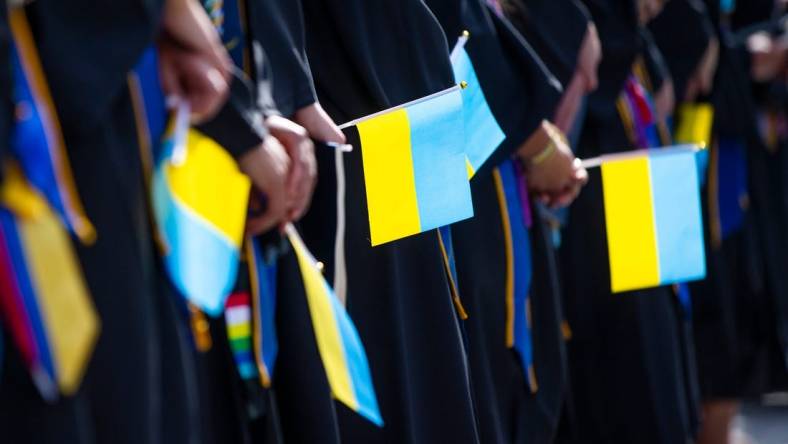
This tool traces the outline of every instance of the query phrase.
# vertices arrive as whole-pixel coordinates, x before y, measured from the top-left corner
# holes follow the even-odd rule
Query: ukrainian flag
[[[468,178],[472,177],[505,139],[505,135],[491,111],[476,73],[471,59],[464,47],[464,43],[468,36],[464,35],[452,51],[451,58],[456,83],[465,82],[468,86],[462,91],[463,109],[463,118],[465,130],[465,153]]]
[[[286,227],[288,237],[295,251],[303,279],[307,300],[319,351],[333,395],[336,399],[360,415],[378,426],[383,425],[365,352],[359,336],[349,316],[324,278],[315,260],[292,225]]]
[[[601,166],[610,267],[611,287],[614,293],[702,279],[706,273],[699,185],[694,147],[685,146],[648,151],[614,159],[604,160]]]
[[[165,265],[175,285],[187,299],[210,315],[217,316],[222,312],[227,297],[233,289],[237,273],[245,225],[250,182],[239,170],[233,158],[216,142],[188,126],[189,109],[181,105],[164,140],[161,156],[153,173],[152,192],[154,213],[164,250]]]
[[[443,92],[355,123],[360,136],[372,246],[378,245],[453,223],[473,216],[470,188],[465,167],[463,105],[459,86]]]

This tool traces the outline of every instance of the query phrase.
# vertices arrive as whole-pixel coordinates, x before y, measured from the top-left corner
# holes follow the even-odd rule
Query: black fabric
[[[342,442],[377,443],[381,442],[422,443],[444,442],[475,443],[477,438],[464,349],[443,265],[437,234],[431,231],[388,244],[371,248],[360,149],[345,155],[347,221],[345,246],[348,274],[347,306],[366,348],[385,426],[381,430],[342,407],[337,408]],[[303,4],[307,37],[307,52],[321,103],[336,122],[344,122],[451,87],[454,83],[445,36],[435,18],[420,0],[389,0],[374,2],[359,0],[304,0]],[[320,177],[312,208],[303,221],[304,238],[317,257],[326,263],[326,276],[333,276],[335,201],[333,165],[334,153],[318,153]],[[347,139],[358,149],[358,132],[349,130]]]
[[[634,2],[630,0],[584,0],[597,28],[602,48],[602,59],[598,69],[599,87],[588,98],[588,114],[603,120],[614,120],[618,118],[616,108],[612,105],[618,97],[626,79],[630,73],[632,64],[640,49],[640,41]]]
[[[299,0],[270,0],[249,3],[250,15],[250,28],[261,44],[269,60],[270,73],[273,90],[273,99],[280,113],[285,116],[291,116],[298,110],[317,101],[310,69],[305,50],[305,35],[302,9]]]
[[[156,31],[163,0],[124,0],[109,2],[97,0],[80,0],[72,2],[62,2],[58,0],[38,0],[26,7],[31,20],[31,25],[55,104],[60,109],[72,111],[67,113],[61,112],[59,116],[62,126],[95,130],[102,122],[119,95],[123,94],[126,83],[126,75],[137,62],[144,50],[150,45]]]
[[[672,80],[670,74],[669,69],[659,47],[657,45],[650,31],[645,28],[640,28],[640,37],[643,44],[642,60],[650,84],[646,87],[654,92],[658,92],[665,82]]]
[[[551,71],[563,85],[567,85],[571,80],[576,68],[579,52],[589,24],[590,16],[586,8],[576,0],[512,0],[505,3],[504,10],[515,26],[533,46],[536,51],[546,63]]]
[[[427,0],[427,4],[441,23],[451,50],[462,31],[469,31],[470,37],[465,47],[473,63],[477,77],[484,90],[484,95],[497,121],[506,135],[506,139],[477,174],[483,174],[512,154],[533,132],[541,121],[551,115],[560,98],[559,85],[537,54],[505,18],[500,18],[479,0]]]
[[[671,0],[665,4],[662,13],[649,23],[649,28],[657,45],[662,53],[669,69],[673,80],[677,103],[683,99],[688,81],[695,71],[708,45],[715,36],[715,31],[711,22],[706,8],[701,0]]]
[[[533,274],[531,293],[532,332],[534,352],[534,367],[539,388],[535,394],[531,393],[517,353],[506,346],[506,270],[505,245],[500,206],[493,177],[489,177],[472,182],[476,217],[452,226],[460,295],[469,317],[464,323],[468,334],[468,351],[477,410],[481,443],[548,443],[553,441],[557,429],[567,387],[567,365],[561,329],[562,311],[554,254],[548,232],[538,216],[531,231]]]
[[[37,389],[33,384],[21,357],[18,353],[8,331],[3,331],[3,357],[0,378],[0,426],[3,430],[3,442],[10,444],[48,444],[56,442],[68,442],[90,444],[96,441],[92,430],[87,401],[84,393],[80,391],[74,397],[61,400],[55,404],[49,404],[42,401]]]
[[[235,158],[239,158],[244,154],[260,145],[267,132],[263,124],[262,113],[247,84],[241,79],[236,78],[231,85],[231,95],[214,118],[198,126],[199,130],[213,139]]]

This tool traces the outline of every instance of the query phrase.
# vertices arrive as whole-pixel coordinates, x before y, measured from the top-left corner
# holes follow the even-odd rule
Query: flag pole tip
[[[467,30],[463,30],[462,35],[462,36],[467,38],[470,37],[470,32]]]
[[[459,84],[460,88],[462,89],[466,89],[468,87],[468,83],[465,81],[461,81]]]

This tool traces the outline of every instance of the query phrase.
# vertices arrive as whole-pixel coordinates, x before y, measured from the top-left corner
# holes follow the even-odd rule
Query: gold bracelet
[[[533,166],[534,165],[539,165],[545,161],[556,151],[557,147],[553,140],[550,140],[548,146],[538,154],[529,160],[529,164]]]

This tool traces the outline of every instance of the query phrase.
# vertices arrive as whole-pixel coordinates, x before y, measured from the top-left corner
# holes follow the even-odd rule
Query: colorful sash
[[[76,393],[99,332],[99,322],[87,291],[71,241],[60,220],[40,194],[29,185],[17,169],[9,169],[3,185],[3,202],[0,206],[0,311],[34,383],[45,400],[54,401],[60,392],[67,395]],[[24,209],[19,212],[19,203],[24,203]],[[9,200],[15,202],[10,206],[6,205]]]
[[[532,277],[531,250],[529,233],[530,217],[529,203],[524,199],[522,176],[518,170],[514,160],[507,160],[494,170],[493,175],[497,191],[502,220],[505,243],[506,271],[506,345],[516,351],[521,361],[530,390],[536,393],[538,386],[533,361],[533,353],[531,331],[531,317],[529,295]]]
[[[13,98],[16,108],[16,123],[13,129],[10,146],[12,155],[17,158],[26,178],[46,199],[68,228],[84,243],[88,244],[95,241],[96,234],[93,226],[86,216],[74,183],[58,117],[51,96],[27,19],[23,8],[14,8],[9,11],[9,21],[14,43],[11,53],[11,65],[14,81]]]
[[[277,333],[275,319],[276,308],[277,268],[276,258],[267,258],[258,240],[248,240],[246,250],[248,267],[250,276],[251,298],[250,310],[254,315],[253,330],[253,344],[256,358],[255,363],[263,387],[269,388],[273,377],[278,348]]]

